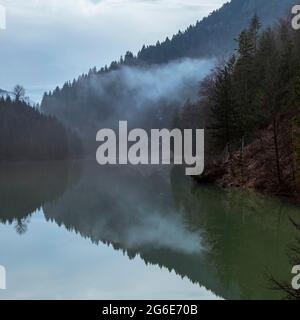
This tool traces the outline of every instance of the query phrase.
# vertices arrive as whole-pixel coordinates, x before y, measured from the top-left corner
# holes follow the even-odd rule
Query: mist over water
[[[68,126],[85,129],[89,131],[90,138],[94,139],[97,131],[102,128],[116,128],[119,120],[129,120],[129,127],[152,128],[168,127],[176,112],[187,100],[194,101],[198,98],[199,83],[212,67],[214,60],[183,59],[163,65],[143,66],[123,66],[116,70],[105,73],[91,72],[89,76],[80,78],[78,82],[70,88],[63,88],[60,93],[55,93],[43,101],[42,108],[46,113],[54,114]]]
[[[6,62],[0,75],[0,95],[11,97],[0,101],[0,288],[2,271],[7,269],[7,290],[0,290],[0,299],[204,299],[257,300],[282,298],[282,293],[272,289],[270,278],[289,284],[292,276],[289,252],[298,234],[291,222],[298,220],[300,209],[281,200],[247,190],[247,184],[260,190],[294,196],[297,192],[296,170],[297,120],[292,111],[284,112],[283,107],[296,99],[297,73],[291,71],[300,53],[300,41],[283,22],[271,31],[259,33],[280,18],[293,0],[280,1],[232,0],[214,12],[226,0],[210,0],[216,5],[208,5],[206,0],[56,0],[43,1],[29,0],[23,6],[20,0],[6,1],[7,5],[8,26],[0,36],[0,61]],[[217,57],[230,56],[239,47],[234,64],[225,61],[218,67]],[[236,188],[220,188],[209,183],[222,176],[229,187],[236,184]],[[275,154],[262,146],[270,142],[271,124],[273,128]],[[204,165],[209,169],[203,179],[190,179],[189,174],[201,175]],[[224,157],[222,150],[226,144],[231,146],[232,157]],[[239,153],[238,140],[245,140],[245,152]],[[271,90],[280,101],[272,108]],[[232,129],[223,140],[223,128],[228,129],[228,118]],[[167,130],[152,130],[180,128],[170,134]],[[101,67],[106,64],[110,67],[88,69],[95,65]],[[124,49],[129,50],[124,57],[119,58]],[[293,142],[283,136],[292,134]],[[247,87],[237,85],[247,81]],[[290,72],[281,74],[286,67]]]
[[[54,218],[70,227],[69,223],[73,220],[78,230],[85,235],[91,235],[92,240],[97,243],[101,240],[105,240],[111,243],[120,244],[127,249],[137,250],[141,248],[163,249],[188,254],[200,254],[204,250],[199,233],[190,231],[185,225],[182,214],[174,209],[174,201],[169,192],[169,174],[170,168],[151,166],[130,166],[100,167],[95,163],[89,162],[79,183],[65,193],[63,197],[56,202],[44,206],[44,213],[47,218]],[[87,212],[83,217],[82,212]]]
[[[188,59],[184,59],[163,65],[158,65],[143,67],[132,67],[124,66],[119,70],[113,71],[98,79],[92,78],[91,85],[97,90],[100,95],[106,95],[106,88],[110,87],[113,83],[118,83],[124,87],[124,96],[125,100],[119,101],[122,106],[126,105],[130,107],[132,105],[141,108],[157,103],[163,100],[175,103],[181,103],[186,99],[196,99],[198,95],[199,82],[212,66],[214,62],[206,60]]]
[[[107,102],[108,105],[117,110],[120,117],[124,116],[129,119],[135,119],[137,113],[132,113],[132,111],[136,112],[142,116],[142,113],[147,112],[149,108],[157,109],[157,112],[161,108],[168,107],[170,114],[180,106],[188,99],[194,101],[198,96],[199,82],[211,68],[214,62],[210,61],[190,59],[185,59],[160,66],[156,65],[149,67],[123,67],[119,70],[111,72],[101,77],[93,77],[88,85],[91,85],[100,98]],[[110,88],[116,86],[116,95],[110,93]]]

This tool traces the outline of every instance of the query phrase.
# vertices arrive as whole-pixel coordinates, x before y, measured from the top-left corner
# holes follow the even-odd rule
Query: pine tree
[[[222,147],[226,147],[229,153],[230,151],[230,144],[235,138],[234,130],[235,132],[234,119],[235,107],[233,87],[233,70],[236,62],[235,56],[232,56],[230,60],[222,67],[219,67],[216,72],[214,83],[210,98],[212,102],[211,111],[211,116],[213,120],[213,127],[216,131],[215,136],[217,143]]]
[[[251,20],[249,28],[249,32],[253,42],[253,48],[255,54],[257,52],[258,44],[259,34],[261,27],[261,23],[259,18],[257,14],[255,13]]]

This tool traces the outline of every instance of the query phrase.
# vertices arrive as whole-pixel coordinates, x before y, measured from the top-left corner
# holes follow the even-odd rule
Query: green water
[[[224,190],[211,186],[196,186],[190,178],[184,176],[184,171],[180,168],[141,166],[100,167],[94,163],[87,161],[79,163],[25,164],[4,165],[0,167],[0,262],[7,269],[7,290],[0,290],[0,299],[42,299],[99,299],[103,298],[116,299],[166,299],[170,298],[187,299],[252,299],[281,298],[278,293],[270,289],[270,274],[277,279],[290,280],[292,276],[288,255],[288,246],[294,243],[296,234],[288,217],[299,218],[300,209],[279,200],[253,193],[234,190]]]

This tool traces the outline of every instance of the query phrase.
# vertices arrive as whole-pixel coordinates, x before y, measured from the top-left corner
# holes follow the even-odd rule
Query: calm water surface
[[[189,177],[185,177],[183,168],[141,166],[133,167],[101,167],[91,162],[76,163],[28,164],[1,165],[0,171],[0,265],[5,266],[7,273],[7,291],[0,290],[0,299],[221,299],[251,299],[278,298],[278,294],[269,289],[268,273],[279,279],[291,279],[291,269],[287,255],[287,246],[294,243],[295,233],[288,216],[299,217],[299,209],[277,200],[252,193],[233,190],[223,190],[213,187],[196,187]]]

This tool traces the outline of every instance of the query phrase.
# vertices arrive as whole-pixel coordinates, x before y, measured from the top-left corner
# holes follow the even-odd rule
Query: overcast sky
[[[145,44],[152,44],[176,33],[179,29],[183,30],[190,24],[194,23],[222,5],[227,0],[0,0],[0,5],[6,6],[7,18],[7,27],[5,31],[0,30],[0,88],[9,89],[16,83],[22,83],[36,101],[42,91],[51,89],[67,80],[71,80],[94,66],[101,67],[118,58],[129,49],[135,53]]]

